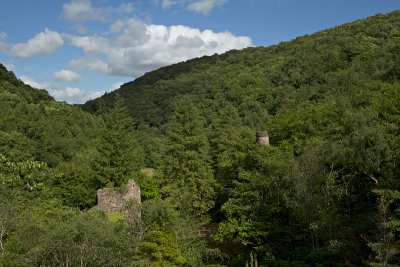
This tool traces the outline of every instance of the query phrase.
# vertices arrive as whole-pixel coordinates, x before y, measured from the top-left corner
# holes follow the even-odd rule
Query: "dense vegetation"
[[[0,68],[0,162],[0,266],[230,266],[394,266],[400,263],[400,11],[385,15],[379,15],[267,48],[252,48],[196,59],[159,69],[124,85],[118,90],[81,106],[92,114],[53,100],[45,91],[33,89],[19,81],[3,67]],[[126,206],[125,216],[117,214],[106,215],[94,209],[96,188],[123,186],[130,177],[140,184],[142,192],[141,217],[135,217],[137,206]],[[269,130],[271,146],[256,146],[255,135],[256,130]],[[142,168],[153,168],[156,175],[148,175]]]

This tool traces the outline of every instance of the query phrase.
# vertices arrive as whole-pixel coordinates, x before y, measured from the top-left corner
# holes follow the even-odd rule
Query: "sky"
[[[125,82],[131,81],[149,71],[168,65],[204,55],[220,54],[233,49],[241,49],[253,46],[268,46],[293,39],[297,37],[377,14],[400,10],[400,0],[0,0],[0,62],[15,73],[18,78],[36,88],[46,89],[57,100],[72,103],[81,103],[116,89]]]

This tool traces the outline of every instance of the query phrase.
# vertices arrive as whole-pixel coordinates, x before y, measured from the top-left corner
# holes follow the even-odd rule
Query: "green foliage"
[[[373,192],[378,195],[378,215],[377,219],[378,227],[378,239],[374,242],[367,243],[374,253],[375,253],[373,261],[370,265],[375,266],[396,266],[392,263],[397,263],[398,254],[400,253],[399,241],[396,237],[400,230],[400,221],[398,208],[400,197],[400,192],[396,190],[391,190],[387,189],[381,190],[378,189]]]
[[[10,191],[0,186],[0,265],[4,257],[5,249],[5,243],[15,226],[15,218],[16,214],[15,205],[14,199]]]
[[[48,205],[41,208],[33,208],[23,211],[18,217],[14,233],[7,244],[5,256],[5,265],[7,266],[13,263],[22,266],[65,265],[95,265],[99,264],[105,266],[126,266],[130,257],[133,253],[136,242],[133,235],[128,235],[127,228],[122,224],[118,222],[113,222],[95,211],[91,211],[80,213],[76,210],[70,209],[56,208]]]
[[[185,213],[196,215],[202,215],[214,206],[214,190],[215,182],[211,165],[211,159],[208,153],[209,149],[208,141],[204,131],[204,123],[197,109],[189,98],[182,98],[175,103],[174,110],[170,123],[166,125],[166,135],[168,139],[168,145],[165,156],[163,169],[164,181],[164,191],[174,204]]]
[[[179,250],[179,245],[173,233],[168,231],[162,231],[158,229],[152,229],[146,233],[144,237],[144,241],[139,245],[137,258],[140,259],[136,264],[139,266],[182,266],[186,263],[185,259],[181,254]]]
[[[27,191],[35,191],[43,189],[43,183],[45,179],[47,167],[45,163],[35,161],[13,162],[7,160],[4,156],[0,154],[0,183],[1,187],[9,189],[13,191],[17,194],[22,194]]]
[[[282,235],[287,235],[286,223],[292,219],[290,212],[294,205],[294,195],[295,195],[291,170],[293,169],[293,159],[292,152],[288,150],[269,147],[254,147],[253,152],[248,155],[245,169],[240,172],[236,180],[233,181],[234,186],[230,191],[230,195],[228,201],[222,205],[222,209],[227,219],[219,225],[219,231],[216,237],[219,241],[227,240],[238,244],[245,252],[255,250],[261,255],[274,255],[279,253],[281,249],[288,245],[285,240],[281,240]],[[273,240],[280,241],[276,246]]]
[[[52,170],[52,175],[48,181],[48,184],[51,189],[51,196],[61,200],[64,205],[72,207],[79,207],[80,209],[84,209],[92,207],[95,205],[96,197],[96,189],[93,184],[93,171],[89,169],[94,152],[87,151],[80,154],[77,154],[75,158],[69,162],[62,163],[56,168]]]
[[[96,145],[97,153],[93,162],[93,167],[95,175],[97,187],[112,186],[122,186],[128,180],[130,175],[135,171],[138,171],[143,164],[143,153],[137,141],[133,132],[133,121],[128,115],[124,106],[121,98],[117,98],[116,107],[104,115],[105,131],[100,135],[100,139]]]
[[[142,208],[141,229],[143,229],[143,238],[138,246],[137,254],[134,257],[134,265],[137,266],[195,266],[205,266],[209,260],[213,260],[219,256],[218,252],[214,249],[207,248],[206,240],[202,239],[200,234],[201,224],[195,219],[184,216],[173,207],[168,201],[153,199],[142,202]],[[139,229],[136,225],[135,229]]]
[[[43,90],[34,89],[17,80],[13,74],[0,65],[0,247],[1,251],[0,266],[100,265],[105,266],[215,266],[222,263],[231,266],[327,266],[400,265],[398,212],[400,184],[400,78],[399,65],[400,11],[389,14],[376,16],[269,47],[250,48],[191,60],[156,70],[124,85],[118,90],[81,106],[96,114],[92,116],[76,107],[56,102]],[[122,213],[108,216],[90,209],[95,203],[96,189],[106,186],[121,187],[131,177],[141,186],[143,204],[130,203]],[[271,146],[255,146],[255,131],[269,131]]]
[[[143,170],[142,170],[133,177],[140,187],[141,191],[141,199],[144,201],[150,199],[159,199],[161,198],[160,189],[160,183],[159,179],[155,178],[155,176],[144,172],[147,170],[145,169]],[[149,170],[154,171],[151,169],[146,169]]]

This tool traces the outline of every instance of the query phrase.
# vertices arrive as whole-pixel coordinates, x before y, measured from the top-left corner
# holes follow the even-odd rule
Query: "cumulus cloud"
[[[193,2],[188,5],[187,8],[192,11],[199,13],[207,14],[213,9],[217,6],[220,6],[228,2],[226,1],[228,0],[199,0],[194,2]]]
[[[103,22],[107,21],[110,16],[114,14],[122,14],[127,13],[125,14],[131,13],[134,9],[133,4],[129,3],[124,3],[117,7],[93,7],[91,0],[73,0],[69,3],[64,3],[63,8],[62,15],[65,19],[76,22],[93,21],[98,21]]]
[[[97,72],[105,74],[112,74],[112,71],[110,66],[105,62],[97,58],[91,57],[86,57],[79,59],[70,61],[71,68],[72,67],[77,68],[94,72]]]
[[[10,50],[10,54],[15,57],[22,58],[29,58],[38,55],[47,54],[51,54],[63,45],[64,41],[61,35],[57,32],[51,31],[46,28],[44,31],[37,34],[32,38],[25,43],[19,43],[12,46]]]
[[[79,74],[72,71],[63,69],[64,70],[59,71],[54,73],[54,78],[57,80],[62,81],[66,81],[71,82],[81,80],[82,78]]]
[[[81,48],[86,52],[89,52],[98,51],[102,49],[107,45],[108,41],[106,38],[94,36],[76,36],[68,34],[64,34],[65,39],[69,41],[73,46]]]
[[[63,17],[69,20],[74,21],[96,20],[100,20],[101,21],[105,19],[101,14],[101,10],[93,7],[90,0],[75,0],[69,3],[65,3],[63,6],[63,14],[62,12]]]
[[[42,83],[38,82],[31,78],[27,76],[20,76],[20,79],[25,83],[35,88],[44,89],[48,91],[50,95],[54,97],[57,101],[65,101],[72,104],[83,103],[90,99],[93,99],[99,97],[105,93],[104,91],[93,91],[83,90],[79,88],[75,87],[71,87],[61,88],[53,84],[46,82]]]
[[[67,40],[74,46],[82,49],[88,54],[83,58],[71,61],[70,66],[111,75],[130,76],[136,76],[141,75],[145,72],[151,70],[167,65],[205,55],[211,55],[217,53],[222,53],[232,49],[241,49],[247,47],[252,46],[252,40],[248,37],[240,36],[236,36],[229,32],[214,32],[210,30],[201,30],[181,25],[170,26],[147,24],[142,21],[135,19],[130,19],[123,21],[118,21],[111,27],[113,34],[108,37],[88,36],[68,36]]]
[[[97,98],[104,94],[106,92],[102,91],[91,91],[83,90],[79,88],[75,87],[67,87],[63,89],[57,89],[53,88],[49,89],[49,93],[57,100],[61,101],[65,101],[72,104],[81,103],[83,103],[91,99]]]

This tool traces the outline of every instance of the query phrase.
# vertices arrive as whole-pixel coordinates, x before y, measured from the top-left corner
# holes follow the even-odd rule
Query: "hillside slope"
[[[179,95],[189,95],[198,106],[220,101],[229,103],[236,107],[241,117],[245,118],[250,109],[254,110],[253,115],[257,112],[275,115],[280,109],[309,101],[316,103],[333,94],[357,94],[357,89],[377,81],[393,83],[399,80],[400,70],[399,63],[400,11],[385,15],[380,15],[344,25],[308,36],[300,37],[292,41],[269,47],[248,48],[241,51],[231,51],[224,54],[200,58],[162,68],[148,73],[132,82],[123,85],[120,89],[105,95],[99,99],[90,101],[83,105],[84,110],[93,111],[104,104],[109,105],[115,94],[120,94],[124,99],[134,118],[139,122],[145,122],[151,125],[159,126],[166,121],[169,113],[167,106]],[[264,126],[262,121],[252,121],[255,127]],[[253,107],[249,107],[251,101]]]
[[[61,162],[70,160],[76,152],[82,149],[87,141],[95,135],[94,130],[99,123],[95,117],[85,112],[82,112],[79,108],[55,101],[45,90],[32,88],[16,78],[15,75],[0,64],[0,110],[2,115],[0,119],[0,127],[1,143],[0,154],[5,156],[10,160],[35,160],[43,162],[51,166],[56,166]]]
[[[86,103],[83,108],[96,114],[90,114],[76,107],[54,101],[44,90],[36,90],[18,80],[0,64],[0,261],[0,266],[96,266],[400,266],[400,11],[386,15],[379,15],[267,48],[252,48],[196,59],[166,67],[149,73],[96,100]],[[141,188],[141,206],[131,202],[121,214],[105,214],[94,208],[97,188],[123,186],[129,179],[134,179]],[[255,137],[256,130],[268,130],[271,145],[256,145]]]
[[[233,266],[248,263],[254,255],[265,266],[364,265],[368,263],[399,264],[398,228],[394,227],[400,220],[396,210],[399,206],[400,192],[400,11],[384,15],[378,15],[269,47],[250,48],[192,60],[155,70],[98,99],[85,103],[83,109],[93,112],[100,112],[112,103],[117,93],[122,97],[137,125],[147,139],[143,144],[148,154],[150,166],[158,169],[163,177],[161,188],[166,199],[173,199],[179,210],[186,211],[188,204],[211,216],[212,220],[219,225],[215,238]],[[259,147],[255,145],[255,130],[268,130],[272,146]]]
[[[0,182],[3,186],[7,185],[15,189],[21,187],[29,187],[39,184],[54,191],[48,194],[70,204],[82,207],[87,207],[95,204],[95,188],[86,188],[87,191],[81,190],[78,196],[74,195],[75,186],[88,183],[81,170],[87,169],[90,153],[93,153],[93,143],[104,127],[101,119],[68,104],[55,101],[45,90],[32,88],[16,78],[13,73],[0,64],[0,161],[1,165],[0,172]],[[74,181],[70,175],[72,168],[76,172],[80,172],[81,176]],[[58,187],[63,188],[64,192],[57,192]],[[73,166],[76,162],[80,163],[81,167]],[[13,179],[7,178],[10,174]]]
[[[137,140],[141,133],[134,131],[132,121],[123,105],[118,104],[112,109],[97,116],[84,112],[78,107],[55,101],[45,90],[32,88],[16,78],[14,74],[0,64],[0,266],[76,266],[80,265],[91,266],[186,266],[201,265],[211,257],[205,254],[213,250],[206,248],[206,243],[200,235],[200,227],[197,221],[181,216],[174,206],[161,199],[157,181],[139,170],[143,167],[142,149]],[[108,214],[99,209],[91,209],[96,203],[96,190],[105,187],[121,187],[132,178],[141,185],[141,212],[135,203],[124,206],[124,212]]]

